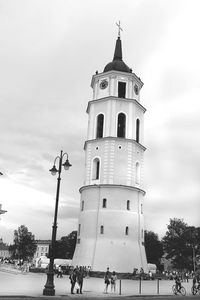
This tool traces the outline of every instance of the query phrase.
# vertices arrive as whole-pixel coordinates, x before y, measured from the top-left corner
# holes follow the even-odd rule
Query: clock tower
[[[80,202],[80,210],[78,226],[77,242],[72,264],[82,266],[91,266],[93,271],[105,271],[108,266],[113,271],[126,273],[133,272],[134,268],[143,268],[147,273],[147,263],[144,242],[144,219],[143,204],[145,192],[143,186],[144,154],[145,150],[143,133],[145,109],[140,102],[140,91],[143,85],[141,80],[124,62],[122,58],[122,48],[119,29],[118,37],[116,42],[113,60],[106,65],[102,73],[97,72],[92,78],[91,85],[93,92],[92,100],[88,102],[87,110],[88,116],[88,124],[87,139],[84,146],[85,154],[85,170],[84,183],[80,190],[81,197]]]

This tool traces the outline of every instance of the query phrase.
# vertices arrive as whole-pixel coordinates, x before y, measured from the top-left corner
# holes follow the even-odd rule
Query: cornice
[[[131,186],[124,185],[114,184],[93,184],[95,185],[90,185],[82,186],[79,190],[80,193],[85,189],[98,188],[99,190],[102,186],[102,188],[107,188],[118,187],[126,189],[134,190],[145,195],[146,193],[145,191],[139,188]]]
[[[107,96],[109,97],[105,97],[94,100],[89,101],[87,107],[86,112],[89,113],[89,111],[91,104],[99,102],[105,102],[109,100],[113,101],[124,102],[134,102],[137,106],[141,108],[144,114],[146,112],[146,108],[141,105],[136,99],[124,98],[119,98],[115,96]]]

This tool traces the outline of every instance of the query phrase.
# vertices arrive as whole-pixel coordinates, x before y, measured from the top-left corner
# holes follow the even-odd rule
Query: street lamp
[[[47,280],[43,290],[43,295],[51,296],[55,296],[54,279],[54,264],[55,248],[56,242],[57,222],[57,218],[58,208],[59,196],[60,188],[61,174],[62,168],[63,166],[65,170],[67,170],[72,166],[69,162],[68,158],[68,154],[66,153],[63,154],[63,151],[61,151],[60,155],[55,158],[53,167],[48,171],[50,171],[52,175],[56,175],[58,173],[57,183],[56,198],[55,208],[54,217],[54,222],[52,228],[52,230],[51,251],[49,251],[50,258],[49,267],[47,273]],[[59,162],[59,169],[56,168],[56,163],[57,159]],[[63,164],[63,159],[65,155],[66,156],[66,160]]]

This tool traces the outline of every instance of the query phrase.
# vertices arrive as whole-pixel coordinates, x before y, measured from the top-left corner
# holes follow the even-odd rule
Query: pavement
[[[117,280],[116,293],[110,291],[110,285],[108,290],[108,294],[104,294],[104,280],[101,278],[92,278],[84,278],[83,291],[84,297],[91,298],[100,298],[104,297],[119,298],[123,296],[127,297],[130,296],[144,297],[148,295],[155,296],[172,296],[172,286],[175,281],[163,280],[141,281],[141,287],[139,280]],[[17,297],[20,299],[28,297],[31,298],[43,298],[47,299],[47,296],[43,296],[43,290],[48,276],[44,273],[23,273],[19,270],[14,269],[10,267],[1,265],[0,268],[0,299],[4,298],[8,300],[8,297]],[[70,293],[70,281],[68,275],[64,275],[61,279],[54,276],[55,293],[57,298],[74,298],[83,297],[83,296],[78,294],[72,295]],[[183,285],[186,289],[187,295],[192,295],[191,292],[192,281],[187,282],[183,282]],[[196,295],[195,297],[199,299]]]

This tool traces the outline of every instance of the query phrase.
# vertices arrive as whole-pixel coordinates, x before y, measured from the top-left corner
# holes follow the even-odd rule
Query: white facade
[[[34,255],[34,259],[38,258],[42,256],[48,257],[47,256],[49,252],[49,247],[51,243],[51,241],[49,240],[37,240],[36,243],[37,243],[37,247],[36,251]]]
[[[145,193],[142,188],[143,186],[143,166],[144,162],[143,158],[145,149],[143,145],[143,128],[145,108],[140,103],[140,90],[143,84],[139,78],[128,69],[128,71],[110,70],[93,76],[91,86],[93,90],[93,99],[89,101],[87,109],[88,117],[88,125],[87,140],[85,143],[85,172],[84,185],[80,190],[81,195],[77,242],[76,248],[72,263],[74,265],[91,266],[92,270],[97,271],[105,271],[108,266],[112,271],[123,272],[132,272],[134,268],[142,268],[147,272],[147,265],[144,242],[143,197]]]

